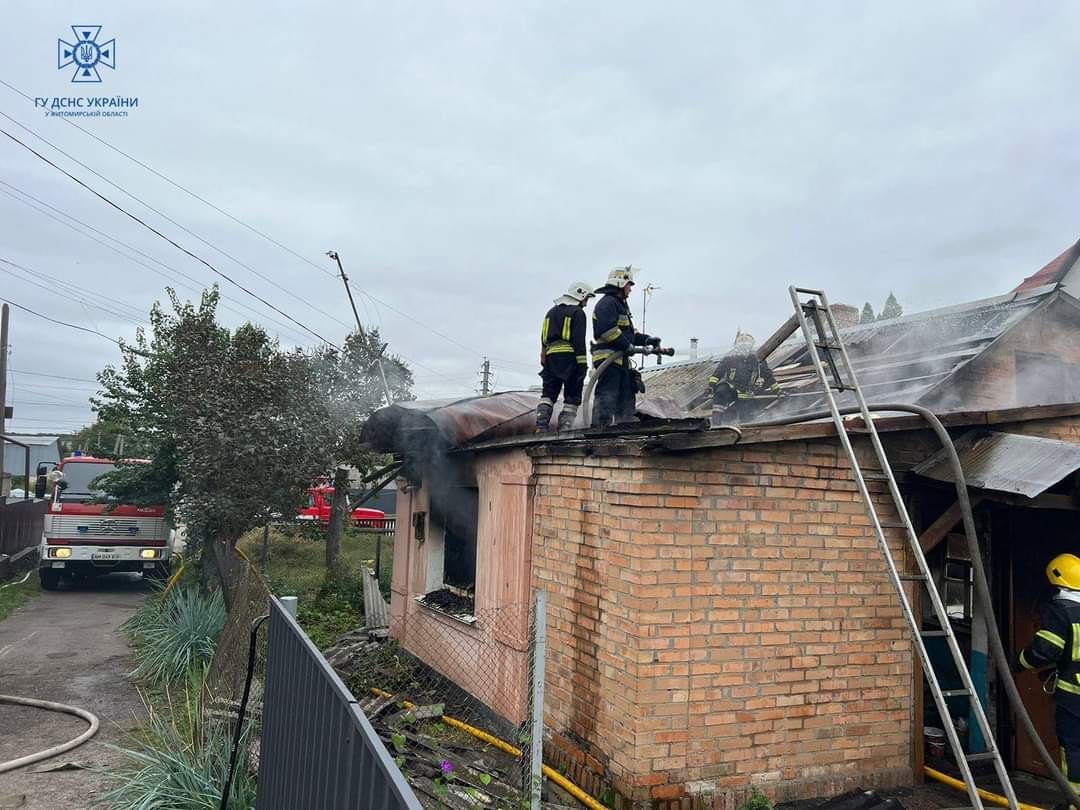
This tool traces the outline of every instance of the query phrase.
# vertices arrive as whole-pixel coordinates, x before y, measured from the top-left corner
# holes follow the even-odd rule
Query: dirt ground
[[[54,592],[45,592],[0,623],[0,693],[55,701],[84,708],[100,717],[101,729],[93,740],[60,757],[0,775],[0,808],[18,807],[30,810],[55,810],[59,808],[87,808],[106,788],[106,778],[88,769],[35,774],[33,770],[72,761],[107,770],[119,757],[104,744],[122,742],[126,732],[132,729],[141,706],[137,693],[124,675],[130,666],[126,641],[117,628],[136,610],[148,590],[138,575],[120,574]],[[87,727],[84,721],[72,716],[0,703],[0,763],[61,743],[78,735]]]

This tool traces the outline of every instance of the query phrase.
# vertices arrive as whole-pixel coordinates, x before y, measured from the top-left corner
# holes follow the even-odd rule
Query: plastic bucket
[[[945,753],[946,737],[944,730],[933,727],[924,727],[924,738],[926,746],[926,752],[928,756],[939,758],[944,757]]]

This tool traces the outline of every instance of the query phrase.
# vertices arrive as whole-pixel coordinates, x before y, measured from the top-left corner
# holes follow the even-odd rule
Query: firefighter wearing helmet
[[[555,305],[545,315],[541,329],[541,359],[542,396],[536,415],[536,432],[548,432],[554,407],[561,391],[563,395],[563,407],[556,427],[560,431],[571,429],[581,402],[583,389],[588,367],[586,348],[587,322],[583,307],[594,294],[592,285],[579,281],[572,284],[565,294],[554,300]]]
[[[1044,683],[1044,688],[1056,696],[1055,730],[1061,750],[1062,770],[1074,788],[1080,792],[1080,557],[1066,553],[1054,557],[1047,566],[1046,575],[1051,585],[1059,589],[1057,594],[1042,606],[1039,629],[1032,642],[1019,653],[1018,666],[1027,670],[1052,670]]]
[[[618,422],[631,420],[634,416],[637,393],[644,393],[644,387],[640,375],[632,366],[627,350],[633,346],[661,347],[661,339],[635,330],[627,300],[633,287],[638,268],[627,266],[611,269],[605,284],[596,291],[602,296],[594,308],[592,356],[593,366],[597,368],[610,357],[614,358],[596,384],[592,414],[592,425],[605,426]]]
[[[713,424],[729,424],[742,421],[747,418],[753,406],[753,397],[763,395],[779,395],[779,387],[773,374],[767,363],[759,359],[754,351],[755,339],[750,333],[739,330],[735,339],[733,349],[722,357],[709,380],[709,389],[713,403]]]

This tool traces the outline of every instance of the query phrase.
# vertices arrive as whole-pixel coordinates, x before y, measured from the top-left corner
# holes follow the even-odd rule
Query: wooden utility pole
[[[5,303],[0,308],[0,434],[6,434],[6,407],[8,364],[8,345],[9,305]],[[4,475],[1,463],[0,465],[0,476]]]
[[[6,423],[7,381],[9,307],[5,302],[0,309],[0,435],[6,435]],[[0,440],[0,504],[3,503],[8,491],[8,475],[4,468],[7,443]],[[25,485],[27,491],[29,491],[29,480]]]

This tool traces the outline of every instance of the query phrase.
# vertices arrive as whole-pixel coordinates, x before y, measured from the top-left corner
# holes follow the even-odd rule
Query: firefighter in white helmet
[[[636,394],[645,392],[640,375],[631,365],[630,357],[624,353],[632,346],[647,346],[660,347],[662,339],[638,332],[634,328],[627,300],[633,287],[638,268],[627,266],[611,269],[606,284],[596,291],[603,296],[594,307],[592,357],[594,367],[598,367],[609,357],[617,355],[596,384],[591,423],[596,427],[633,419],[636,402]]]
[[[732,351],[722,357],[709,380],[709,385],[713,401],[713,423],[717,425],[744,421],[754,407],[753,397],[764,395],[778,395],[780,390],[774,375],[766,362],[758,358],[754,351],[755,339],[750,333],[738,330]]]
[[[588,368],[588,357],[586,351],[587,321],[583,308],[594,294],[592,286],[579,280],[571,285],[565,294],[554,300],[555,305],[545,314],[541,331],[541,376],[543,384],[542,397],[537,409],[536,422],[537,433],[548,431],[555,403],[562,391],[563,405],[556,428],[560,431],[572,428],[581,399]]]

